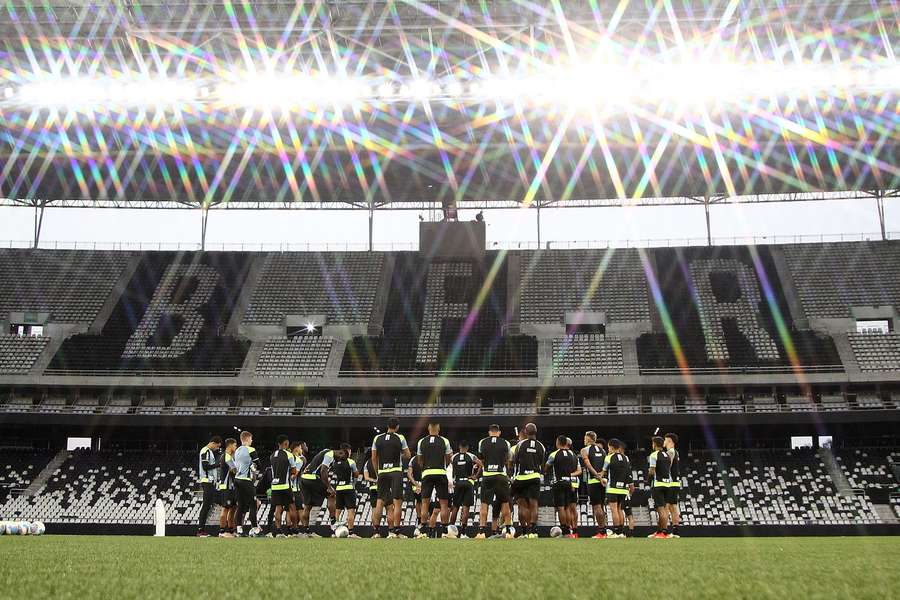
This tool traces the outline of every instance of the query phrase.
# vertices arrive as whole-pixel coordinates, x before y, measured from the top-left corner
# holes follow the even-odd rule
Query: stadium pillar
[[[882,240],[887,240],[886,231],[884,209],[884,200],[885,192],[880,190],[875,192],[876,201],[876,205],[878,213],[880,227],[881,237]]]
[[[205,243],[207,231],[208,219],[208,207],[204,202],[201,206],[201,251],[205,251]]]
[[[368,248],[369,252],[373,252],[373,230],[374,208],[371,200],[370,199],[369,210],[368,237]]]
[[[537,244],[539,250],[541,247],[541,233],[540,206],[541,208],[540,202],[536,202],[536,212],[537,216],[536,220],[537,232]]]
[[[42,201],[34,203],[35,212],[34,237],[34,243],[33,247],[37,250],[39,243],[43,218],[44,210],[46,203]]]
[[[709,207],[710,207],[710,199],[707,194],[703,199],[704,205],[706,226],[707,236],[707,245],[710,246],[712,245],[711,238],[711,227]]]

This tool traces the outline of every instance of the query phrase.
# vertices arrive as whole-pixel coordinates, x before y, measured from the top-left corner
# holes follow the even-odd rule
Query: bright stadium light
[[[287,107],[299,105],[318,104],[343,105],[371,97],[371,90],[365,81],[351,78],[320,76],[310,76],[299,74],[263,74],[236,78],[217,87],[215,94],[219,101],[226,104],[254,107]]]
[[[18,90],[18,99],[23,103],[40,106],[101,106],[105,105],[132,106],[165,105],[193,101],[198,97],[196,87],[190,82],[163,78],[132,80],[126,80],[91,78],[58,78],[35,81],[24,85]]]

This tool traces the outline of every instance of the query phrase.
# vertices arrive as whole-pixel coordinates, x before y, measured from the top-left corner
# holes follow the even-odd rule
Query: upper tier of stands
[[[411,375],[423,373],[505,375],[536,375],[538,342],[532,337],[507,334],[508,318],[507,295],[507,263],[499,253],[489,253],[483,261],[428,262],[417,253],[397,254],[383,325],[383,335],[375,337],[359,336],[347,343],[340,374],[350,376],[374,372]]]
[[[727,369],[748,370],[779,369],[790,370],[796,363],[808,370],[844,370],[834,343],[828,336],[795,328],[773,259],[767,247],[715,247],[708,248],[656,249],[652,254],[656,264],[654,284],[660,289],[657,304],[659,327],[654,333],[642,335],[638,341],[638,360],[643,373],[658,369],[684,368],[716,370]]]
[[[545,250],[521,252],[518,301],[521,323],[563,323],[566,311],[606,312],[607,323],[650,321],[650,310],[647,285],[638,251],[634,249],[604,250]]]
[[[858,242],[788,245],[782,248],[802,305],[807,317],[842,318],[850,317],[850,306],[889,306],[900,307],[900,242],[892,241]]]
[[[385,259],[384,253],[340,252],[329,253],[315,252],[268,253],[244,318],[244,323],[264,325],[281,325],[285,315],[327,315],[328,323],[347,324],[367,324],[370,319]]]
[[[295,336],[288,338],[274,338],[267,340],[255,368],[255,375],[262,377],[297,377],[310,378],[323,377],[334,340],[325,337],[315,336]]]
[[[607,376],[624,374],[622,343],[620,339],[599,334],[576,334],[553,340],[553,375],[558,376]]]
[[[144,254],[135,272],[100,333],[77,335],[66,340],[51,361],[47,372],[62,373],[80,372],[98,374],[139,372],[166,373],[188,372],[196,374],[238,375],[250,343],[224,335],[249,267],[249,255],[242,253],[182,253],[156,252]]]
[[[900,333],[895,332],[887,333],[858,333],[850,332],[848,336],[857,363],[861,371],[900,371]]]
[[[9,317],[9,312],[49,312],[52,321],[66,323],[89,323],[94,320],[133,255],[129,252],[42,250],[0,249],[0,321]]]

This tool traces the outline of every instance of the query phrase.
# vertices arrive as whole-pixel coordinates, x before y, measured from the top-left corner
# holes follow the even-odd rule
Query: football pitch
[[[750,598],[897,598],[900,593],[900,537],[808,538],[718,538],[667,540],[376,540],[216,539],[49,535],[41,537],[0,537],[0,579],[4,584],[0,596],[11,598],[283,598],[288,599],[435,598],[461,600],[472,598]]]

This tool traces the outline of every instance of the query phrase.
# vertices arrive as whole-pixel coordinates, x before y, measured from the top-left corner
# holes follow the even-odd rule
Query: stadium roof
[[[8,1],[0,12],[0,205],[276,208],[428,208],[449,202],[483,208],[519,206],[604,206],[800,200],[896,196],[900,187],[900,112],[898,108],[900,36],[894,4],[863,1],[708,1],[648,3],[436,1],[244,2],[39,2]]]

